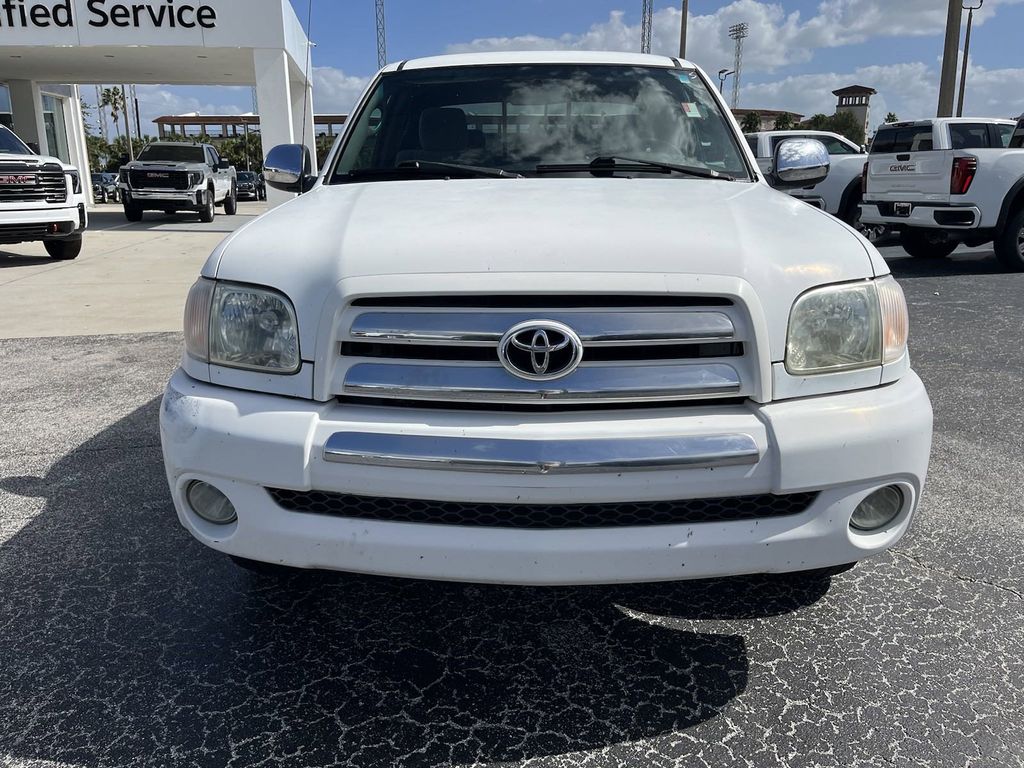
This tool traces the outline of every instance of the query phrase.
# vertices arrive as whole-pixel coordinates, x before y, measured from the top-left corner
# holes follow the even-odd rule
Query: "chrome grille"
[[[134,189],[165,189],[182,191],[190,189],[188,172],[184,171],[140,170],[133,169],[129,173],[130,186]]]
[[[49,166],[31,166],[17,164],[15,165],[0,165],[0,203],[40,202],[51,203],[65,203],[68,196],[68,182],[62,169]]]
[[[592,296],[535,296],[371,298],[358,300],[344,312],[339,333],[340,360],[333,393],[346,398],[368,398],[400,401],[499,404],[635,404],[749,396],[753,391],[754,368],[746,357],[751,335],[743,310],[724,297]],[[531,320],[567,325],[582,341],[584,359],[577,369],[562,378],[540,381],[513,375],[499,360],[499,344],[509,330]]]

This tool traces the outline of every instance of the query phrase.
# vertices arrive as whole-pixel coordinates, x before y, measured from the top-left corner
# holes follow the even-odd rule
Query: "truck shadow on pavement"
[[[240,205],[238,212],[235,216],[227,216],[219,208],[212,224],[199,222],[198,214],[186,211],[173,214],[166,214],[160,211],[145,211],[142,222],[129,222],[120,209],[107,209],[91,210],[89,214],[89,228],[86,233],[87,238],[90,232],[131,231],[141,232],[150,231],[199,234],[212,233],[230,234],[263,211],[262,207],[257,210],[247,210],[245,206]]]
[[[6,250],[6,246],[0,246],[0,269],[19,267],[33,266],[56,265],[62,263],[45,256],[31,255],[23,253],[18,253]]]
[[[0,479],[0,504],[42,502],[42,512],[0,546],[0,757],[91,765],[245,765],[272,759],[295,765],[403,766],[517,761],[674,734],[716,716],[747,687],[749,666],[745,638],[695,621],[782,615],[815,602],[828,590],[828,580],[808,586],[761,578],[620,587],[535,589],[447,584],[337,574],[301,573],[276,580],[249,574],[191,539],[175,519],[163,472],[157,425],[159,400],[153,400],[57,461],[43,477],[21,476]]]
[[[885,257],[893,276],[899,279],[926,277],[989,275],[1006,274],[1006,270],[991,250],[958,252],[947,258],[911,258],[900,249],[894,253],[886,252]]]

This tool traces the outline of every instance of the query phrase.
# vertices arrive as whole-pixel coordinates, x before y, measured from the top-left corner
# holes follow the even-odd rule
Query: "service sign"
[[[100,28],[111,26],[123,28],[195,28],[216,29],[217,13],[213,7],[174,0],[143,3],[121,3],[104,0],[87,0],[85,5],[86,19],[77,19],[71,0],[59,0],[53,3],[33,2],[26,0],[3,0],[0,4],[0,26],[22,29],[56,27],[69,28],[83,22],[93,27]]]

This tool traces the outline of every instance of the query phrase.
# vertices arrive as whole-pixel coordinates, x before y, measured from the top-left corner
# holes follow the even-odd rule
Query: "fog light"
[[[213,524],[224,525],[234,522],[237,518],[235,510],[228,498],[220,491],[210,484],[200,481],[193,481],[188,486],[186,492],[187,501],[194,512],[203,519]]]
[[[875,531],[888,525],[897,517],[904,505],[904,492],[897,486],[888,486],[872,493],[859,504],[852,516],[850,523],[851,528],[860,531]]]

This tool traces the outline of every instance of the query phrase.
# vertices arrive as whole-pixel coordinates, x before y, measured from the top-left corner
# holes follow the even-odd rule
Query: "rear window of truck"
[[[884,127],[879,129],[872,143],[870,151],[873,154],[888,154],[927,151],[933,150],[933,133],[931,124],[915,126],[902,126]]]
[[[951,145],[952,149],[985,149],[994,147],[992,132],[990,132],[988,124],[949,124]]]

